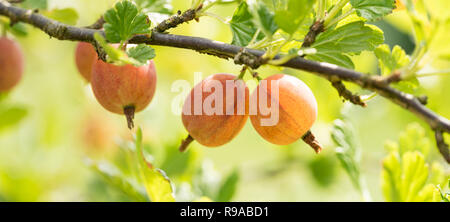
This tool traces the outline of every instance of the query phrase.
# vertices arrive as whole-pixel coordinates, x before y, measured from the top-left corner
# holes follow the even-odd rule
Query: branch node
[[[330,78],[330,82],[331,81],[333,87],[338,91],[339,95],[340,96],[356,105],[359,105],[363,107],[367,107],[367,104],[362,100],[361,96],[353,94],[350,90],[348,90],[340,79],[334,76]]]
[[[246,65],[253,69],[256,69],[267,62],[268,61],[264,59],[248,52],[247,51],[245,48],[241,48],[241,50],[235,55],[234,59],[234,63],[240,65]]]
[[[424,95],[420,96],[418,96],[417,99],[421,104],[425,106],[426,105],[428,104],[428,96]]]

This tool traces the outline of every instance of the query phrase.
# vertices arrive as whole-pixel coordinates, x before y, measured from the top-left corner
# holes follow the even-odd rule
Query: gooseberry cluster
[[[189,134],[180,147],[180,151],[184,151],[190,143],[194,140],[207,147],[216,147],[227,143],[237,136],[245,124],[249,115],[253,126],[258,133],[267,141],[279,145],[289,145],[304,136],[309,137],[307,141],[319,152],[321,148],[315,141],[309,131],[317,117],[317,102],[312,92],[307,85],[297,78],[282,74],[273,75],[263,80],[249,97],[249,91],[242,79],[230,74],[215,74],[205,79],[194,87],[186,99],[183,108],[182,121]],[[212,92],[211,88],[215,88],[214,93],[222,98],[215,97],[213,106],[208,105]],[[271,115],[277,115],[275,119],[270,120]],[[196,104],[196,96],[201,103]],[[217,108],[218,103],[222,103],[222,107]],[[222,90],[219,94],[216,90]],[[218,85],[221,87],[213,87]]]

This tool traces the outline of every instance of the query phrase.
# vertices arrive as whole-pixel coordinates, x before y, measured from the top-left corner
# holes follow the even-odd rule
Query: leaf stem
[[[355,9],[353,8],[351,9],[345,13],[332,20],[328,23],[324,23],[325,27],[325,29],[327,29],[337,23],[344,19],[350,15],[355,12]]]
[[[450,69],[446,70],[440,70],[431,72],[419,73],[418,73],[414,76],[419,78],[422,77],[436,76],[443,75],[450,75]]]
[[[326,24],[330,23],[330,22],[339,12],[350,0],[340,0],[331,10],[328,15],[325,16],[324,23],[326,27]]]
[[[216,14],[207,12],[201,12],[203,13],[198,13],[199,16],[203,16],[204,15],[214,18],[219,21],[225,24],[229,24],[229,22],[225,19]]]
[[[326,0],[319,0],[318,7],[318,15],[317,20],[322,21],[324,19],[326,10]]]
[[[266,59],[272,60],[278,53],[279,55],[279,53],[283,47],[293,39],[293,34],[290,34],[288,38],[282,41],[284,42],[278,46],[275,50],[268,50],[262,57]]]
[[[247,65],[244,65],[241,70],[239,76],[237,77],[238,81],[239,79],[242,80],[245,75],[246,71],[247,71],[248,67]]]
[[[248,48],[248,46],[253,44],[255,42],[259,35],[261,31],[259,28],[258,28],[251,40],[247,46]]]
[[[375,92],[370,94],[369,95],[361,96],[362,101],[365,102],[366,102],[374,98],[379,94]]]

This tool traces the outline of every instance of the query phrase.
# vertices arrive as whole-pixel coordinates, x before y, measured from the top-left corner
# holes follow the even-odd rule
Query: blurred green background
[[[361,196],[355,188],[336,157],[335,148],[331,135],[334,120],[345,115],[354,128],[362,155],[360,167],[373,200],[384,201],[381,186],[382,159],[389,153],[384,146],[389,141],[398,141],[400,134],[412,123],[417,123],[425,129],[424,134],[410,140],[429,139],[430,152],[427,162],[440,162],[448,176],[449,166],[444,163],[435,146],[432,132],[425,123],[403,109],[380,97],[375,98],[369,102],[367,108],[345,104],[328,81],[308,73],[263,66],[258,72],[263,77],[282,72],[293,74],[304,81],[313,91],[318,102],[319,112],[318,119],[312,129],[325,148],[319,156],[301,140],[289,146],[275,146],[262,139],[248,122],[240,134],[230,143],[218,148],[206,148],[194,142],[187,157],[176,153],[177,145],[187,134],[179,116],[171,112],[172,101],[180,92],[173,92],[170,87],[175,80],[184,79],[193,83],[194,72],[202,72],[204,77],[216,73],[227,73],[238,74],[241,68],[232,62],[182,49],[155,46],[157,56],[155,60],[158,73],[157,91],[151,105],[136,116],[135,123],[142,128],[144,141],[153,163],[164,170],[172,180],[176,189],[177,200],[193,200],[207,195],[205,191],[195,198],[195,177],[201,170],[209,172],[204,180],[213,186],[234,171],[239,173],[239,180],[232,201],[362,201]],[[29,28],[27,37],[17,38],[25,54],[26,70],[19,86],[0,102],[2,107],[15,107],[26,110],[26,116],[17,124],[11,127],[0,127],[0,201],[130,201],[134,200],[111,185],[85,163],[87,159],[115,159],[120,154],[117,144],[132,140],[132,133],[127,129],[124,117],[107,112],[96,101],[91,90],[78,73],[74,61],[75,42],[53,40],[40,30]],[[424,91],[429,97],[429,107],[446,118],[450,118],[450,104],[448,98],[450,94],[450,74],[419,79]],[[396,12],[384,20],[374,23],[385,31],[386,43],[390,45],[399,44],[409,53],[415,47],[409,32],[411,23],[403,12]],[[228,26],[211,17],[202,17],[199,22],[191,22],[175,29],[170,33],[202,37],[231,43],[231,32]],[[54,0],[49,2],[49,8],[75,8],[79,16],[77,27],[91,24],[114,3],[110,0]],[[352,57],[358,71],[372,73],[378,73],[376,57],[371,52]],[[232,15],[236,5],[214,7],[213,12],[224,17]],[[174,9],[188,9],[191,1],[173,0]],[[352,85],[348,84],[351,89],[367,94]],[[168,156],[173,157],[171,162],[166,161]]]

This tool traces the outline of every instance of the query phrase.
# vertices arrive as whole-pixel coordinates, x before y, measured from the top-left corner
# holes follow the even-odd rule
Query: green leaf
[[[361,175],[359,167],[360,157],[360,149],[357,143],[354,135],[354,131],[351,124],[339,119],[334,121],[333,128],[331,136],[334,142],[337,146],[336,150],[336,154],[341,164],[349,176],[355,188],[362,192],[361,181]]]
[[[395,7],[395,0],[350,0],[350,2],[352,6],[356,11],[358,15],[359,16],[363,17],[370,21],[382,18],[384,16],[392,12],[392,11]]]
[[[216,201],[221,202],[227,202],[231,201],[231,200],[234,195],[236,191],[237,185],[239,181],[239,173],[237,170],[233,170],[227,177],[223,182],[219,189],[216,199]]]
[[[443,165],[438,162],[434,162],[432,163],[431,172],[431,177],[429,178],[429,182],[433,184],[439,185],[445,187],[445,183],[447,182],[450,177],[450,175],[446,175],[445,169]]]
[[[333,30],[329,30],[319,35],[314,43],[311,47],[316,49],[317,53],[312,55],[308,55],[307,58],[317,61],[330,63],[352,69],[354,68],[353,62],[351,60],[348,55],[358,54],[365,50],[370,51],[375,50],[376,47],[384,42],[383,32],[374,26],[370,25],[366,25],[361,21],[357,21],[345,25]]]
[[[253,18],[253,23],[263,32],[265,36],[270,37],[278,30],[278,27],[274,19],[274,14],[269,9],[263,1],[251,0],[250,0],[246,3],[248,3],[248,8]]]
[[[113,166],[107,163],[96,163],[89,160],[88,165],[93,171],[102,176],[105,181],[112,185],[116,188],[135,200],[135,201],[144,202],[148,201],[148,200],[144,193],[141,192],[126,178]]]
[[[22,3],[21,2],[21,6],[24,8],[33,9],[47,9],[48,5],[47,0],[27,0]]]
[[[171,4],[171,0],[134,0],[135,3],[141,8],[144,13],[150,13],[150,12],[154,13],[158,13],[170,15],[172,14],[173,8]]]
[[[240,3],[240,4],[234,13],[232,18],[230,22],[230,27],[233,35],[233,39],[231,44],[241,46],[247,46],[253,38],[256,32],[257,32],[257,28],[253,22],[252,17],[249,11],[247,3],[244,1]],[[257,41],[262,39],[265,35],[262,33],[260,33],[255,40]]]
[[[79,18],[78,13],[72,8],[65,8],[63,9],[53,9],[50,11],[45,11],[43,14],[48,17],[57,21],[70,25],[76,25],[77,22]]]
[[[179,144],[177,143],[175,144],[171,144],[164,147],[165,153],[165,157],[162,163],[160,168],[166,172],[169,177],[185,175],[189,174],[190,175],[194,173],[197,166],[197,155],[194,149],[188,149],[186,152],[182,153],[178,151]]]
[[[18,124],[19,122],[25,118],[28,112],[26,108],[20,107],[0,107],[0,130],[7,129],[5,128],[11,127]]]
[[[136,133],[135,138],[135,143],[137,155],[140,174],[141,178],[144,183],[145,188],[149,197],[151,201],[156,202],[171,202],[175,201],[173,194],[172,186],[170,181],[162,170],[153,168],[151,164],[147,162],[143,154],[142,145],[142,130],[139,128]]]
[[[382,188],[384,196],[387,201],[439,201],[439,193],[435,186],[444,186],[446,180],[448,179],[442,166],[436,162],[432,164],[431,171],[429,166],[425,161],[426,155],[429,151],[431,142],[427,138],[423,129],[419,124],[412,124],[407,127],[405,132],[401,133],[399,143],[391,142],[385,146],[390,151],[388,156],[383,160],[382,181]]]
[[[384,38],[383,33],[380,29],[375,26],[371,25],[366,25],[361,21],[357,21],[345,25],[333,30],[329,30],[323,33],[318,36],[315,42],[311,47],[316,48],[318,51],[323,50],[334,51],[338,51],[343,53],[347,53],[358,54],[363,51],[372,51],[376,49],[376,47],[384,42]]]
[[[397,45],[393,47],[392,53],[388,45],[384,44],[382,44],[375,49],[375,54],[378,59],[379,64],[381,72],[383,76],[392,74],[393,71],[400,69],[406,66],[410,63],[410,59],[406,53],[401,47]]]
[[[146,64],[148,60],[153,59],[155,56],[155,50],[151,47],[147,45],[143,44],[139,44],[138,46],[128,49],[127,52],[129,57],[133,58],[142,64]]]
[[[309,59],[320,62],[325,62],[337,65],[346,68],[350,69],[354,69],[354,65],[352,61],[349,56],[339,53],[341,52],[330,50],[330,51],[324,50],[320,51],[319,51],[314,54],[311,54],[305,57]]]
[[[115,4],[114,8],[110,9],[105,13],[104,17],[106,22],[104,26],[106,37],[108,41],[113,43],[124,42],[136,35],[141,34],[150,34],[151,32],[150,28],[151,22],[145,14],[139,12],[136,5],[129,1],[121,1]]]
[[[107,55],[107,61],[116,65],[119,65],[132,64],[136,66],[140,66],[142,64],[138,61],[137,61],[133,58],[128,57],[128,55],[123,51],[113,46],[108,44],[102,35],[97,32],[94,34],[94,38],[97,42],[103,49],[106,53]]]
[[[283,2],[285,3],[277,7],[274,18],[277,25],[281,29],[289,34],[292,34],[297,31],[300,26],[303,22],[307,15],[312,12],[312,8],[316,0],[306,0],[302,1],[296,0],[288,0]]]
[[[423,154],[425,158],[428,156],[430,150],[431,144],[431,143],[428,137],[426,136],[425,131],[418,123],[412,123],[414,124],[409,124],[406,128],[406,130],[400,134],[399,141],[399,151],[400,155],[402,155],[407,152],[414,151],[418,151],[422,154]]]
[[[382,188],[384,196],[387,201],[431,201],[434,199],[434,195],[430,195],[427,187],[425,186],[427,181],[429,168],[422,154],[416,151],[411,152],[407,152],[400,156],[397,152],[392,152],[383,160],[382,181]]]
[[[28,35],[28,33],[27,26],[23,23],[19,23],[21,22],[14,24],[12,27],[8,26],[9,29],[12,33],[13,34],[17,36],[21,36],[24,37]]]
[[[375,54],[378,59],[378,62],[382,75],[385,76],[392,74],[394,71],[399,70],[405,67],[410,64],[410,58],[406,53],[401,47],[396,45],[391,52],[388,45],[384,44],[375,49]],[[416,95],[419,86],[419,82],[417,78],[413,77],[394,84],[395,88],[401,91]]]

